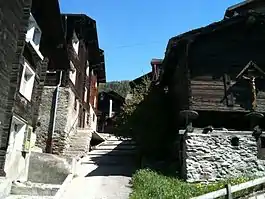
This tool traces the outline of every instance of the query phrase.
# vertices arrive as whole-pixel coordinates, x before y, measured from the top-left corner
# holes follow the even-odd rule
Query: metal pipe
[[[58,101],[59,92],[62,80],[62,71],[60,71],[59,76],[59,81],[56,87],[55,94],[55,98],[53,110],[54,111],[52,121],[51,133],[48,136],[48,143],[46,147],[46,152],[48,153],[52,153],[52,138],[55,130],[56,118],[57,113]]]

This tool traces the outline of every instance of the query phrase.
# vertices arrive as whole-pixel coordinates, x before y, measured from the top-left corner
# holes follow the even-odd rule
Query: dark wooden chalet
[[[68,54],[69,60],[73,63],[70,67],[70,70],[76,71],[76,82],[74,85],[69,76],[67,78],[66,84],[68,84],[74,89],[76,97],[82,102],[82,111],[80,112],[80,116],[79,127],[84,127],[84,120],[86,112],[90,112],[90,106],[92,106],[96,114],[97,103],[98,89],[98,83],[105,83],[106,81],[104,51],[99,48],[96,21],[86,15],[80,14],[62,14],[62,20],[64,21],[63,26],[65,30],[66,37],[66,41],[68,46]]]
[[[172,117],[175,118],[176,123],[173,128],[179,128],[186,123],[177,123],[181,111],[181,115],[191,116],[195,119],[198,112],[198,118],[193,122],[196,127],[205,127],[209,125],[234,129],[249,129],[250,125],[249,121],[245,115],[253,111],[265,113],[265,72],[265,59],[264,55],[265,51],[264,47],[265,43],[265,18],[263,14],[251,12],[247,12],[209,25],[183,34],[170,39],[168,44],[164,61],[164,74],[162,80],[162,84],[168,88],[168,93],[172,107]],[[265,127],[264,121],[260,126]]]
[[[16,55],[12,61],[12,66],[8,77],[10,84],[8,94],[8,101],[5,113],[4,133],[6,135],[6,141],[2,140],[2,149],[7,150],[5,165],[5,171],[7,176],[14,180],[18,179],[23,180],[27,180],[27,169],[29,162],[28,156],[35,138],[34,133],[37,122],[39,106],[41,99],[41,94],[45,79],[48,62],[49,59],[54,59],[48,56],[43,49],[53,50],[58,48],[55,43],[50,43],[49,46],[43,47],[43,40],[57,40],[57,34],[54,34],[51,28],[55,28],[56,24],[60,18],[59,4],[57,0],[45,1],[37,0],[33,0],[31,5],[31,1],[13,5],[16,9],[20,5],[25,6],[12,17],[7,19],[14,25],[16,22],[15,16],[20,18],[21,27],[17,29],[19,31],[13,35],[17,35],[17,46]],[[17,158],[10,158],[15,155]],[[20,11],[24,15],[19,15]],[[57,57],[55,53],[53,57]]]
[[[41,125],[38,132],[39,139],[38,146],[50,153],[64,154],[67,146],[66,140],[79,129],[91,129],[96,131],[96,123],[97,91],[98,83],[106,81],[104,57],[104,51],[99,48],[96,24],[96,21],[85,15],[81,14],[62,14],[60,17],[60,24],[58,24],[59,31],[61,36],[59,40],[61,44],[58,45],[59,53],[55,61],[51,60],[48,66],[43,95],[43,101],[41,107],[41,117],[39,118]],[[54,51],[47,51],[48,54],[54,54]]]

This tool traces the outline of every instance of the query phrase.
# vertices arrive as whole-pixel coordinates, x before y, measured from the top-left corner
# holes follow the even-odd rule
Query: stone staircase
[[[83,156],[87,153],[89,152],[90,143],[92,136],[92,131],[89,129],[77,129],[76,133],[70,136],[70,141],[69,146],[64,153],[64,156],[68,157],[66,158],[71,158],[75,157],[77,159]]]
[[[134,141],[130,140],[120,140],[114,136],[110,136],[107,140],[97,146],[90,152],[88,154],[85,158],[82,159],[81,164],[85,164],[106,165],[121,165],[129,163],[129,165],[131,161],[135,161],[134,156],[136,155],[137,151],[137,146]]]
[[[54,196],[59,189],[61,185],[49,184],[35,183],[31,183],[28,182],[24,183],[13,183],[12,185],[10,195],[5,199],[41,199],[39,198],[46,199],[50,199],[54,198]]]

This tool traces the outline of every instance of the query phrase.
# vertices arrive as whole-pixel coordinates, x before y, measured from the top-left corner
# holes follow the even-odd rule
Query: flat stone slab
[[[116,156],[131,155],[136,155],[134,154],[138,151],[134,150],[95,150],[91,151],[88,155],[88,156],[91,155],[101,155]]]
[[[35,196],[21,195],[11,195],[6,198],[7,199],[51,199],[55,197],[51,196]]]
[[[29,183],[25,184],[23,183],[19,183],[17,184],[13,184],[11,190],[11,194],[14,195],[20,195],[39,196],[54,196],[61,186],[61,185],[48,184],[36,183]]]
[[[132,145],[117,145],[119,146],[115,145],[102,145],[94,148],[96,149],[94,150],[112,150],[116,149],[116,150],[118,149],[123,150],[127,150],[136,149],[136,146]]]

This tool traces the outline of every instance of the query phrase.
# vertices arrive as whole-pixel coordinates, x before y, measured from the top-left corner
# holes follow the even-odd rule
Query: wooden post
[[[231,184],[227,184],[226,187],[227,192],[226,199],[232,199],[233,198],[232,195],[231,188]]]

